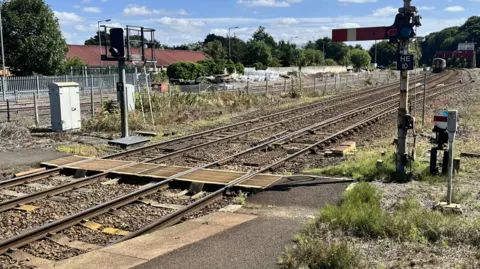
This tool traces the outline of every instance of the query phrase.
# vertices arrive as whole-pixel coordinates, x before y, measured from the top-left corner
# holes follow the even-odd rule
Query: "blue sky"
[[[207,0],[80,0],[76,1],[46,0],[59,19],[63,33],[69,44],[82,44],[89,37],[95,34],[98,20],[113,19],[108,25],[119,26],[132,25],[149,27],[157,30],[156,37],[161,43],[175,45],[203,40],[208,33],[213,33],[226,36],[230,27],[240,27],[234,31],[236,36],[246,40],[261,25],[278,40],[291,40],[298,44],[303,44],[309,40],[330,35],[333,28],[349,28],[371,26],[390,26],[398,9],[404,3],[400,0]],[[418,29],[418,35],[422,36],[447,27],[461,24],[471,15],[480,15],[480,0],[413,0],[412,4],[418,7],[423,18],[423,26]],[[372,43],[366,41],[362,46],[367,47]]]

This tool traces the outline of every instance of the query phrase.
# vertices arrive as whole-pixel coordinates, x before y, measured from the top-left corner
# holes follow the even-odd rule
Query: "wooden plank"
[[[68,168],[85,170],[90,171],[95,171],[102,172],[116,168],[122,166],[129,164],[133,164],[133,162],[124,161],[112,160],[95,159],[90,161],[72,165],[71,166],[67,165],[65,166]]]
[[[40,164],[47,166],[52,166],[57,167],[82,161],[89,159],[89,158],[81,156],[74,155],[72,156],[64,157],[59,159],[51,160],[52,161],[43,162]]]
[[[21,177],[23,176],[32,174],[37,173],[43,171],[44,171],[47,169],[44,167],[40,168],[31,170],[18,173],[13,176],[16,177]]]
[[[461,157],[476,158],[480,158],[480,154],[476,153],[463,153],[462,151],[461,156]]]

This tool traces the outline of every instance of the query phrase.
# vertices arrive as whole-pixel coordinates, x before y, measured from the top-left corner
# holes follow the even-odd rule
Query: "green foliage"
[[[207,60],[202,60],[198,62],[197,63],[201,65],[203,68],[203,74],[208,76],[214,74],[217,67],[217,65],[214,61],[210,59],[205,59]]]
[[[277,57],[284,67],[285,66],[293,66],[297,65],[298,57],[299,59],[300,50],[296,48],[295,44],[288,43],[284,41],[280,41],[278,45]]]
[[[48,5],[42,0],[11,0],[13,1],[4,2],[1,10],[3,27],[4,45],[6,53],[5,58],[7,65],[11,67],[12,72],[19,75],[30,75],[36,73],[47,75],[53,75],[61,70],[68,48],[65,40],[62,35],[58,20]]]
[[[325,60],[325,65],[330,66],[334,66],[338,64],[336,63],[335,60],[328,58],[326,59]]]
[[[258,62],[259,63],[256,63],[252,66],[255,67],[255,70],[265,70],[269,67],[267,66],[262,63]]]
[[[345,193],[341,206],[328,206],[321,211],[316,224],[327,223],[330,227],[340,229],[351,234],[361,237],[377,238],[379,237],[383,238],[388,237],[403,240],[418,242],[425,244],[434,243],[438,243],[444,245],[445,243],[456,244],[461,242],[473,245],[477,245],[480,241],[480,235],[478,231],[480,228],[480,219],[472,220],[466,219],[456,215],[446,214],[426,208],[422,207],[418,201],[409,196],[399,203],[393,215],[388,213],[381,207],[381,200],[382,196],[374,186],[368,183],[363,182],[357,184],[350,190]]]
[[[195,80],[201,76],[203,72],[203,68],[201,64],[190,62],[178,62],[168,66],[167,70],[167,74],[170,79],[191,80]]]
[[[377,48],[377,64],[380,66],[385,66],[385,67],[389,66],[393,63],[397,64],[396,63],[397,59],[397,52],[396,45],[392,44],[388,41],[381,41],[376,44]],[[374,62],[375,56],[375,45],[374,45],[370,48],[369,53],[370,55]]]
[[[235,71],[235,64],[232,60],[228,60],[226,64],[226,67],[228,74],[233,74]]]
[[[266,43],[257,41],[253,41],[248,44],[248,53],[246,56],[247,62],[253,65],[253,64],[258,63],[262,63],[264,66],[268,66],[272,61],[272,54],[271,49]]]
[[[159,82],[161,83],[168,82],[168,78],[169,79],[166,71],[162,70],[161,72],[158,72],[152,76],[153,83],[154,82]]]
[[[305,49],[304,51],[304,55],[306,60],[307,66],[314,65],[321,65],[325,64],[325,58],[323,52],[318,50],[310,49]]]
[[[458,27],[452,27],[446,28],[441,31],[432,33],[426,36],[425,41],[421,45],[423,53],[421,61],[422,64],[432,65],[431,64],[434,58],[435,52],[441,50],[456,50],[459,43],[470,41],[479,40],[480,38],[480,16],[472,16],[462,25]],[[480,65],[480,61],[477,61],[477,66]]]
[[[223,46],[221,41],[217,40],[216,40],[205,45],[202,49],[202,51],[210,56],[217,64],[224,60],[227,56],[227,53]]]
[[[357,250],[352,249],[345,243],[328,243],[309,235],[300,235],[302,236],[297,236],[294,249],[288,247],[285,254],[279,258],[279,263],[281,267],[286,269],[307,268],[330,269],[351,269],[362,268],[360,257]]]
[[[244,72],[244,65],[241,63],[239,62],[235,64],[235,68],[237,73],[240,74],[242,74],[243,76]]]
[[[266,28],[262,26],[261,26],[253,33],[252,38],[252,40],[255,42],[260,42],[265,44],[272,50],[276,49],[277,45],[277,44],[274,39],[273,36],[266,32]]]
[[[78,69],[88,65],[84,62],[83,62],[81,58],[74,56],[76,57],[71,57],[64,61],[62,68],[62,73],[64,73],[65,74],[70,72],[71,68]]]
[[[370,66],[371,60],[369,53],[361,49],[355,48],[350,51],[350,60],[354,67],[358,69]]]

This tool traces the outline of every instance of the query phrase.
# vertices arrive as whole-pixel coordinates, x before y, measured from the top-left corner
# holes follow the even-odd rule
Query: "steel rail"
[[[14,248],[22,246],[30,242],[43,238],[50,234],[63,230],[79,223],[83,220],[97,216],[109,211],[109,210],[118,208],[135,201],[142,197],[144,197],[154,193],[168,184],[172,181],[190,173],[214,166],[223,161],[228,160],[225,158],[220,160],[194,168],[188,170],[182,173],[177,174],[162,181],[110,201],[93,207],[56,221],[44,225],[34,229],[28,230],[23,233],[0,242],[0,254]],[[283,139],[288,139],[288,135],[252,148],[250,152],[254,151],[277,141],[281,141]],[[244,152],[238,154],[238,156],[245,154]],[[88,179],[83,179],[82,182],[84,182]],[[330,120],[328,123],[335,122]],[[319,123],[314,126],[318,127]],[[94,175],[97,177],[100,175]]]
[[[274,170],[275,168],[292,159],[311,151],[340,137],[353,131],[369,125],[396,112],[398,104],[391,108],[360,122],[350,126],[330,136],[319,141],[312,145],[282,159],[259,170],[250,173],[235,180],[218,190],[202,198],[187,206],[181,208],[140,229],[125,236],[111,243],[111,245],[131,239],[154,230],[156,230],[168,227],[178,222],[186,215],[194,212],[213,202],[222,196],[224,192],[232,187],[241,183],[261,173]],[[428,96],[429,99],[443,93],[450,91],[465,85],[465,83],[456,87],[439,92]],[[474,80],[472,79],[466,85]]]
[[[25,204],[47,197],[60,194],[74,189],[92,184],[102,178],[113,172],[116,169],[111,169],[111,170],[87,177],[80,180],[61,185],[48,189],[32,194],[15,198],[7,201],[0,202],[0,212],[12,209],[16,207],[20,204]],[[170,158],[183,153],[222,141],[231,139],[234,137],[238,137],[253,132],[258,131],[258,128],[228,137],[188,148],[183,150],[145,161],[141,163],[146,163],[156,161],[156,160]],[[363,108],[368,108],[374,106],[375,104],[382,103],[398,95],[398,93],[375,101],[371,103],[352,110],[349,112],[331,118],[316,125],[319,126],[324,125],[334,120],[340,119],[349,115],[355,112],[360,114]],[[279,123],[270,124],[265,127],[260,129],[268,128],[282,123]],[[299,130],[301,132],[308,131],[309,127],[308,126]],[[291,121],[293,119],[286,119],[285,122]],[[241,155],[231,155],[235,158]],[[245,154],[249,152],[248,150],[241,154]],[[261,148],[263,144],[260,144],[258,148]],[[288,135],[280,138],[289,137]],[[309,112],[312,113],[320,113],[318,112]],[[298,131],[293,133],[293,134],[298,133]],[[330,108],[336,107],[334,105]]]
[[[279,116],[306,109],[323,105],[332,102],[346,100],[370,93],[375,94],[390,90],[395,84],[389,85],[383,87],[361,92],[356,92],[348,95],[332,97],[326,100],[303,106],[282,111],[269,115],[264,116],[254,119],[248,120],[233,124],[193,134],[156,143],[142,147],[132,149],[122,152],[104,156],[98,159],[109,159],[118,158],[124,156],[128,156],[135,153],[155,148],[172,143],[178,142],[189,139],[198,137],[200,138],[210,134],[227,130],[244,125],[251,124]],[[0,181],[0,189],[16,186],[23,184],[26,182],[34,181],[46,178],[52,175],[60,174],[62,167],[57,168],[54,168],[32,174]],[[85,161],[81,161],[73,164],[81,163]]]
[[[191,169],[170,177],[153,185],[149,186],[107,202],[66,217],[36,228],[30,230],[0,242],[0,254],[25,245],[29,243],[78,224],[84,219],[92,218],[113,209],[115,209],[130,203],[150,194],[154,193],[167,184],[176,179],[193,172],[213,166],[222,161],[220,160]],[[140,229],[130,235],[130,237],[141,234],[154,228],[164,224],[169,225],[173,224],[181,215],[190,210],[195,210],[204,206],[206,202],[211,202],[214,197],[223,193],[224,190],[236,185],[258,174],[269,170],[289,160],[307,152],[334,138],[338,135],[342,135],[347,132],[355,128],[360,128],[371,121],[376,121],[396,111],[392,109],[379,115],[370,117],[366,120],[353,125],[306,148],[262,169],[248,174],[230,183],[223,188],[205,197],[186,207],[176,211],[162,218],[160,222],[148,225],[148,229]],[[445,92],[456,88],[454,88],[445,90]],[[457,87],[465,86],[463,84]]]

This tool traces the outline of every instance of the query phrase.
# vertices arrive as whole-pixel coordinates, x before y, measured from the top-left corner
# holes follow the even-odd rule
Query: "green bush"
[[[243,76],[244,72],[244,65],[242,63],[238,62],[235,66],[236,71],[238,74],[242,74]]]
[[[266,70],[268,67],[262,63],[260,62],[258,62],[253,65],[254,66],[256,70]]]
[[[336,63],[335,60],[328,58],[329,59],[325,59],[325,65],[328,66],[333,66],[338,64]]]
[[[232,60],[228,60],[226,64],[226,67],[228,74],[233,74],[235,71],[235,65],[233,61]]]
[[[203,72],[203,68],[200,64],[191,62],[178,62],[168,66],[167,70],[167,74],[170,79],[189,80],[195,80],[200,77]]]
[[[168,82],[168,77],[167,72],[162,70],[163,71],[158,72],[152,76],[152,78],[153,82],[157,82],[161,83]]]
[[[299,236],[297,240],[295,249],[287,249],[286,254],[279,259],[279,262],[282,268],[292,269],[295,268],[308,268],[331,269],[351,269],[362,268],[358,251],[350,249],[346,243],[335,243],[329,244],[321,240],[316,240],[310,236]]]
[[[198,62],[197,63],[201,65],[203,68],[204,75],[208,76],[213,75],[217,67],[217,65],[214,61],[210,59],[205,59],[207,60],[202,60]]]

